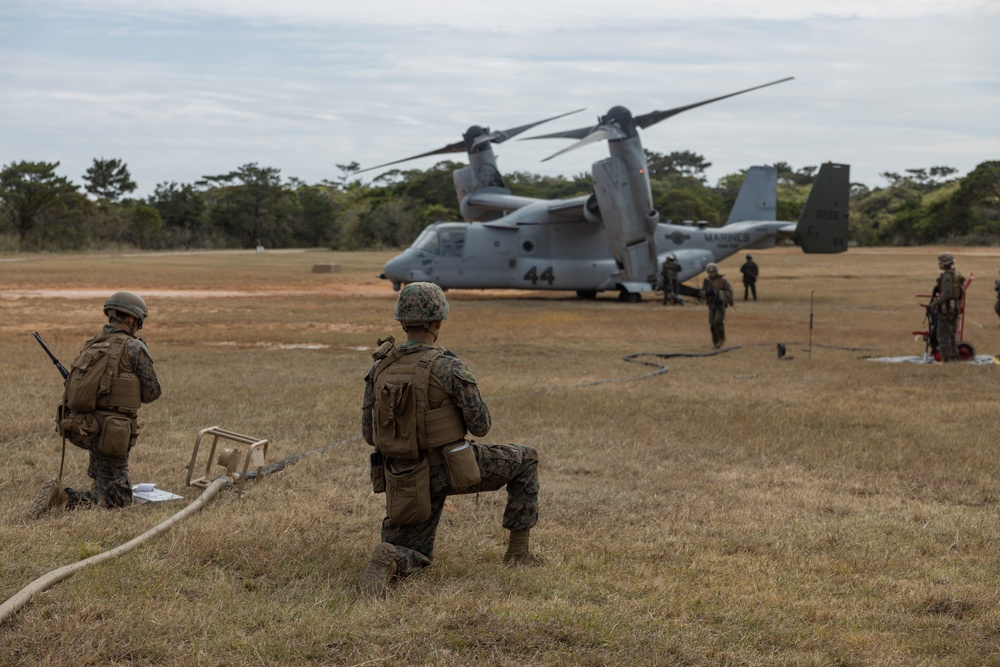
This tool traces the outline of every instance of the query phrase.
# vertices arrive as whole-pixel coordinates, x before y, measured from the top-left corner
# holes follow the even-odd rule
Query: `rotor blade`
[[[636,127],[644,129],[657,123],[687,110],[763,88],[785,82],[794,79],[794,77],[786,77],[786,78],[725,95],[695,103],[662,111],[655,111],[634,117]]]
[[[562,154],[595,142],[605,140],[624,139],[626,135],[621,129],[614,125],[600,125],[592,132],[581,140],[558,152],[542,160],[543,162],[554,158]],[[543,137],[531,137],[534,138],[545,138]]]
[[[465,152],[466,148],[465,141],[460,141],[445,146],[441,148],[390,162],[359,170],[353,173],[361,173],[372,170],[427,156],[450,153],[461,152]]]
[[[485,141],[490,141],[494,143],[501,143],[517,135],[538,125],[560,118],[583,111],[584,107],[576,110],[531,123],[506,130],[493,132],[476,138],[474,142],[474,147],[479,145]]]
[[[479,136],[473,141],[472,150],[485,142],[500,143],[538,125],[585,110],[582,108],[531,123],[506,130],[487,133]],[[361,173],[372,170],[427,156],[450,153],[463,152],[469,151],[464,140],[450,144],[438,149],[360,170],[354,173]]]
[[[794,76],[715,98],[684,106],[664,111],[656,111],[634,117],[636,127],[643,129],[663,120],[686,110],[762,88],[794,79]],[[601,125],[596,125],[555,133],[524,138],[523,140],[527,140],[551,138],[561,138],[582,139],[588,136]]]
[[[586,127],[544,135],[528,137],[521,139],[521,141],[550,138],[563,138],[582,139],[586,137],[592,132],[601,126],[599,125],[592,125]]]

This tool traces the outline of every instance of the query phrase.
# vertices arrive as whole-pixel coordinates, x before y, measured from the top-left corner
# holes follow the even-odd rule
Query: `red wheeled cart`
[[[937,320],[938,314],[932,310],[929,303],[920,304],[925,310],[927,331],[914,331],[913,335],[922,336],[926,347],[926,353],[931,355],[935,361],[941,361],[941,353],[937,335]],[[974,278],[974,274],[970,273],[969,278],[965,281],[958,319],[956,325],[956,336],[959,355],[960,360],[964,361],[972,359],[976,356],[975,347],[970,343],[963,340],[964,326],[964,320],[967,292]],[[914,296],[922,298],[934,298],[932,294],[918,294]]]

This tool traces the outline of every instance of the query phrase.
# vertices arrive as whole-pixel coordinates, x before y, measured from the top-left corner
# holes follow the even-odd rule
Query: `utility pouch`
[[[96,448],[97,453],[109,456],[124,457],[128,454],[132,440],[132,421],[126,417],[107,416],[104,420],[100,438]]]
[[[385,481],[384,462],[384,457],[380,451],[376,450],[370,454],[370,476],[373,492],[377,494],[384,493],[386,489]]]
[[[410,382],[384,383],[380,388],[380,393],[376,398],[373,419],[373,432],[375,441],[385,456],[413,459],[417,458],[419,454],[416,426],[417,420],[416,392]]]
[[[100,431],[99,423],[93,413],[76,413],[70,410],[62,403],[57,407],[56,430],[59,435],[66,438],[74,445],[89,450],[91,446],[82,446],[81,442],[91,441]]]
[[[69,409],[78,412],[86,412],[96,410],[98,398],[110,392],[111,373],[109,369],[111,344],[108,340],[91,345],[83,350],[73,362],[65,384],[65,399]]]
[[[391,460],[384,468],[387,514],[392,523],[399,526],[412,525],[426,521],[431,516],[430,475],[430,465],[425,457],[415,461]]]
[[[481,480],[481,472],[475,451],[470,442],[464,441],[442,447],[441,451],[447,475],[448,481],[452,491],[461,492],[478,484]]]

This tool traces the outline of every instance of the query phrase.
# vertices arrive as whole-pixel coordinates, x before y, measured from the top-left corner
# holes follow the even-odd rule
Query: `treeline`
[[[426,225],[441,220],[460,220],[451,174],[460,164],[445,160],[426,170],[391,170],[364,185],[357,176],[358,163],[338,165],[338,178],[311,185],[294,178],[282,179],[279,169],[248,163],[226,174],[205,176],[191,184],[161,183],[145,200],[128,197],[137,187],[121,160],[99,158],[83,176],[83,189],[54,172],[60,163],[15,161],[0,170],[0,251],[51,251],[117,248],[172,249],[279,247],[326,247],[345,250],[406,247]],[[880,189],[853,183],[851,195],[851,242],[860,245],[915,245],[919,244],[1000,245],[1000,161],[987,161],[962,178],[953,168],[940,166],[882,173],[888,184]],[[654,201],[662,221],[705,220],[711,225],[724,224],[742,182],[743,172],[724,176],[714,187],[708,184],[704,171],[712,165],[694,152],[677,152],[666,155],[646,151]],[[505,177],[506,186],[520,196],[564,199],[593,191],[589,173],[569,178],[514,172]],[[795,168],[779,162],[778,219],[796,221],[818,167]]]

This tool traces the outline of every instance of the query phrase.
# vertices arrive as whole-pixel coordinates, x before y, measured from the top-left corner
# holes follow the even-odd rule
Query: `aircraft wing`
[[[508,200],[528,200],[527,204],[522,206],[499,219],[482,222],[483,225],[496,228],[515,229],[521,226],[532,225],[542,225],[560,223],[589,223],[585,215],[584,210],[590,195],[583,195],[572,199],[560,200],[533,200],[529,198],[506,196]],[[508,201],[507,205],[513,205],[516,201]]]
[[[543,200],[536,198],[518,196],[501,192],[490,192],[490,188],[483,188],[466,197],[463,203],[485,209],[503,212],[512,212],[529,205]]]

